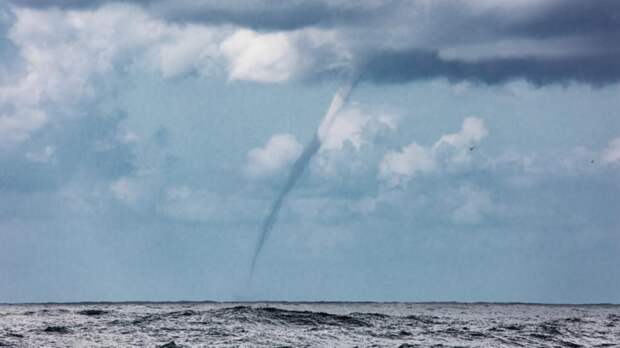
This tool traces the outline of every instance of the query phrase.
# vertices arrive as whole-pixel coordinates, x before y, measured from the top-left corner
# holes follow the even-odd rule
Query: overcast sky
[[[210,1],[0,0],[0,302],[111,300],[227,300],[250,299],[297,300],[620,302],[620,2],[613,0],[585,1],[577,0],[363,1]],[[264,247],[252,283],[246,280],[261,225],[296,160],[313,137],[336,91],[354,78],[357,83],[300,180],[287,199]]]

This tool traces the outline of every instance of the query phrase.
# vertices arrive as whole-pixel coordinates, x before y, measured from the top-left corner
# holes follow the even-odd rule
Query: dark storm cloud
[[[620,81],[620,48],[618,42],[620,35],[620,1],[612,0],[583,1],[579,0],[556,0],[511,2],[505,1],[373,1],[319,0],[315,1],[237,0],[224,1],[155,0],[139,1],[126,1],[141,5],[153,15],[177,23],[202,23],[212,25],[231,24],[256,30],[277,30],[286,31],[310,27],[329,28],[337,32],[345,47],[351,48],[356,66],[361,70],[362,79],[382,83],[397,83],[420,79],[441,77],[451,80],[470,80],[490,84],[499,83],[512,79],[524,78],[538,85],[574,81],[599,85]],[[109,1],[103,0],[12,0],[13,4],[20,6],[73,8],[93,8]],[[329,66],[329,59],[314,59],[323,66],[311,70],[306,80],[323,79],[324,66]],[[448,59],[439,53],[455,47],[473,54],[475,60],[458,54]],[[494,44],[516,43],[509,54],[505,54],[505,46],[495,47],[496,52],[490,52]],[[303,52],[317,57],[326,56],[325,51]],[[520,51],[523,41],[529,50]]]
[[[434,51],[415,50],[401,51],[389,50],[371,53],[362,64],[362,79],[380,83],[397,83],[442,77],[452,81],[461,81],[465,80],[487,84],[496,84],[521,78],[537,85],[575,81],[596,85],[602,85],[617,82],[620,78],[620,54],[613,54],[588,57],[546,58],[527,57],[523,58],[495,58],[471,62],[455,60],[444,60]]]
[[[336,26],[353,24],[364,26],[377,20],[387,23],[397,21],[405,21],[421,14],[429,16],[433,21],[444,22],[438,24],[449,27],[474,24],[487,31],[494,31],[501,35],[520,35],[532,37],[546,37],[570,34],[604,33],[610,31],[619,32],[620,4],[617,0],[584,1],[580,0],[548,0],[536,2],[523,2],[520,7],[497,1],[495,6],[482,6],[483,10],[479,11],[474,9],[481,8],[479,1],[455,1],[437,0],[432,2],[416,0],[361,1],[329,0],[301,1],[253,0],[205,1],[184,0],[9,0],[17,6],[40,8],[94,8],[107,3],[131,3],[143,6],[151,11],[171,20],[182,22],[201,22],[209,24],[229,23],[254,29],[290,30],[311,26]],[[523,16],[514,16],[527,8],[534,10]],[[469,32],[468,35],[478,35],[480,32]],[[445,22],[448,18],[457,22]],[[420,23],[407,23],[411,25],[420,25]]]
[[[234,1],[226,3],[209,1],[200,3],[182,2],[186,6],[177,6],[177,3],[165,2],[157,2],[152,4],[152,10],[168,20],[198,22],[212,24],[232,24],[259,30],[293,30],[310,26],[325,27],[335,27],[343,25],[362,25],[370,19],[387,15],[390,11],[390,5],[394,1],[388,1],[382,4],[370,7],[364,6],[338,6],[338,2],[316,1],[288,1],[288,2],[270,0],[266,1]]]
[[[37,8],[47,8],[51,7],[66,8],[82,8],[93,7],[98,6],[106,2],[105,0],[102,1],[88,0],[41,0],[11,0],[10,2],[18,6]]]
[[[578,0],[558,0],[554,1],[541,2],[539,12],[507,27],[508,34],[515,34],[530,37],[542,38],[565,35],[580,35],[595,34],[606,36],[613,34],[620,34],[620,2],[615,0],[582,1]]]
[[[387,1],[366,6],[362,3],[354,3],[346,5],[338,1],[306,1],[248,0],[240,1],[236,0],[226,1],[196,1],[178,0],[174,1],[156,0],[131,0],[119,1],[97,0],[12,0],[13,3],[19,6],[38,8],[95,8],[107,3],[119,2],[142,5],[152,13],[170,21],[181,22],[192,22],[216,25],[221,24],[232,24],[257,30],[292,30],[312,26],[326,27],[355,24],[362,24],[375,17],[384,17],[397,1]]]
[[[125,3],[148,4],[155,0],[137,0],[133,1],[131,0],[127,1],[91,0],[8,0],[13,4],[21,7],[40,8],[50,8],[73,9],[95,8],[104,4],[116,2],[119,3]]]

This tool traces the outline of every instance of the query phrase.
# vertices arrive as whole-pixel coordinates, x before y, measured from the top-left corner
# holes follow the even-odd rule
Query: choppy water
[[[252,347],[257,346],[282,347],[487,347],[620,347],[620,306],[608,305],[590,305],[586,306],[474,304],[369,303],[165,303],[120,304],[94,304],[0,305],[0,346],[19,347],[214,347]]]

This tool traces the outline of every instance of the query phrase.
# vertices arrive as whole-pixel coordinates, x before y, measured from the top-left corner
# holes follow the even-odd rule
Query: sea
[[[246,303],[182,302],[178,303],[85,303],[63,304],[12,304],[0,305],[0,347],[307,347],[586,347],[620,347],[620,305],[555,305],[533,304],[457,303],[348,303],[340,302],[302,303],[256,302]]]

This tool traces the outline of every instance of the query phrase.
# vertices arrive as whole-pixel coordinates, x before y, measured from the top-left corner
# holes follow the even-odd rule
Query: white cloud
[[[209,26],[194,24],[177,25],[151,16],[142,7],[113,3],[95,9],[69,10],[48,9],[44,10],[15,7],[15,23],[9,28],[8,37],[18,52],[24,68],[9,80],[2,78],[0,86],[0,138],[2,143],[16,143],[26,140],[31,133],[51,122],[54,117],[78,116],[77,107],[100,96],[110,75],[116,72],[136,68],[159,72],[165,79],[193,72],[209,78],[223,69],[231,80],[247,80],[268,83],[282,82],[305,76],[310,72],[330,71],[350,62],[351,57],[340,44],[336,34],[327,30],[307,29],[290,32],[260,33],[245,29],[235,29],[229,26]]]
[[[229,78],[235,80],[248,80],[262,82],[283,82],[288,80],[299,70],[300,58],[289,37],[283,33],[275,33],[259,34],[252,31],[243,29],[238,31],[221,43],[221,50],[229,63]]]
[[[393,114],[381,113],[375,114],[365,111],[354,105],[353,107],[343,110],[335,117],[326,134],[323,138],[322,146],[322,150],[341,150],[345,143],[349,143],[358,151],[363,144],[370,142],[377,133],[383,130],[395,131],[397,127],[397,119]]]
[[[329,125],[318,131],[319,138],[322,139],[322,146],[312,168],[324,176],[329,176],[338,172],[346,167],[350,170],[357,170],[353,168],[361,164],[361,157],[362,147],[374,145],[375,139],[383,133],[397,130],[397,116],[389,113],[363,110],[354,102],[352,106],[337,113]]]
[[[286,165],[298,158],[304,148],[296,139],[293,135],[287,134],[274,134],[263,147],[253,149],[249,151],[246,168],[247,172],[253,176],[259,176],[272,174],[278,171]]]
[[[205,27],[172,25],[149,16],[139,7],[117,4],[110,4],[94,10],[73,11],[37,10],[15,7],[15,23],[9,28],[8,38],[18,51],[24,67],[9,79],[3,79],[0,88],[0,138],[2,143],[16,143],[26,140],[32,132],[46,125],[55,117],[76,117],[78,106],[96,98],[101,92],[101,82],[120,67],[138,66],[159,71],[165,78],[195,70],[206,75],[213,64],[212,56],[218,56],[218,45],[227,30]]]
[[[478,144],[488,133],[485,127],[482,119],[474,117],[467,117],[463,122],[460,132],[443,135],[432,147],[426,147],[413,143],[404,147],[399,151],[391,151],[385,154],[379,166],[379,177],[385,180],[392,186],[404,184],[418,173],[429,173],[433,171],[443,164],[460,164],[470,161],[472,152],[474,145]]]
[[[467,117],[463,122],[460,132],[443,135],[433,146],[433,152],[438,153],[442,153],[447,152],[452,162],[459,163],[468,162],[471,158],[471,147],[479,143],[488,133],[483,120],[475,117]]]
[[[349,142],[357,149],[359,149],[364,141],[363,136],[363,132],[368,123],[372,119],[369,115],[362,112],[356,107],[340,112],[331,125],[322,143],[322,149],[329,150],[337,150],[342,148],[345,142]]]
[[[602,156],[602,161],[607,164],[612,163],[620,162],[620,137],[618,137],[610,141],[610,142],[607,148],[603,151]]]
[[[201,75],[207,77],[214,75],[218,66],[217,59],[220,54],[220,49],[219,45],[226,30],[221,30],[193,25],[182,28],[172,28],[174,38],[167,40],[155,49],[158,60],[157,66],[164,78],[173,77],[196,71]]]
[[[418,173],[429,173],[436,169],[437,164],[433,155],[432,151],[415,143],[411,143],[400,151],[396,151],[388,152],[381,161],[379,168],[379,177],[385,179],[393,186],[404,183],[414,176]]]
[[[308,72],[317,73],[351,65],[351,55],[345,47],[340,43],[336,34],[330,31],[314,29],[307,29],[290,32],[280,32],[260,33],[246,29],[239,29],[223,41],[220,46],[221,54],[225,57],[228,64],[228,75],[230,80],[245,80],[270,83],[278,83],[305,76]]]

